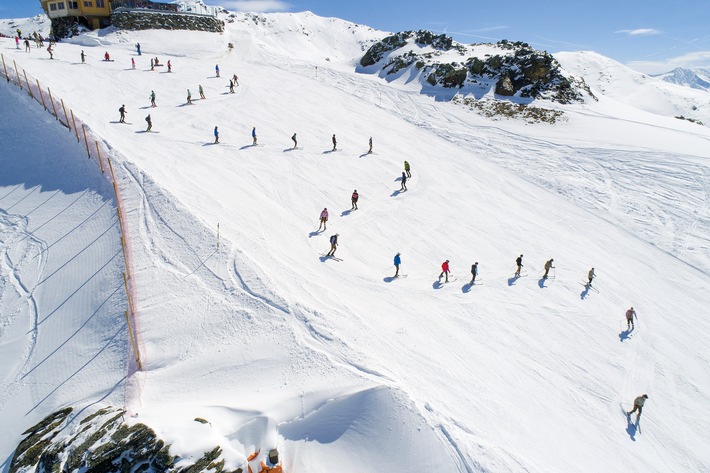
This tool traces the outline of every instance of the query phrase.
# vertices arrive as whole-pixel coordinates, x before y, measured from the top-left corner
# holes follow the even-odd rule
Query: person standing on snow
[[[627,330],[630,330],[634,328],[634,318],[638,319],[635,311],[633,307],[629,307],[631,308],[626,311]]]
[[[596,275],[595,276],[594,268],[591,268],[588,274],[588,286],[591,286],[593,280]]]
[[[371,154],[372,152],[373,144],[372,137],[370,137],[369,140],[369,149],[367,154]]]
[[[357,210],[358,208],[357,204],[359,197],[359,195],[356,189],[355,189],[351,197],[351,203],[352,205],[351,210]]]
[[[235,93],[234,90],[234,83],[230,78],[229,85],[229,93],[231,94]]]
[[[155,107],[157,106],[155,101],[156,97],[155,92],[152,90],[150,95],[151,107]]]
[[[83,50],[82,50],[80,55],[82,64],[85,63],[85,54]]]
[[[191,93],[189,89],[187,89],[187,104],[192,104],[191,97]]]
[[[478,262],[476,262],[472,265],[471,270],[472,278],[470,284],[473,285],[478,274]]]
[[[253,139],[253,146],[256,146],[257,144],[257,138],[256,129],[254,126],[251,133],[251,135]]]
[[[637,421],[638,421],[642,413],[643,408],[645,403],[648,398],[648,394],[643,394],[639,396],[634,400],[634,406],[632,410],[628,412],[627,411],[627,416],[629,416],[635,412],[638,411],[637,417]]]
[[[147,127],[146,132],[150,132],[152,128],[152,121],[150,113],[145,119],[147,123]]]
[[[399,272],[401,263],[401,257],[399,252],[395,255],[394,260],[394,265],[396,269],[396,272],[394,276],[395,278],[398,277]]]
[[[521,270],[523,266],[522,261],[523,256],[522,254],[515,260],[517,268],[515,274],[516,277],[520,277]]]
[[[154,69],[155,63],[153,58],[151,58],[150,61],[150,66],[151,66],[150,70],[153,71]],[[133,59],[132,58],[132,63],[135,64]]]
[[[137,53],[139,56],[142,55],[141,51],[141,47],[139,43],[135,43],[137,44],[135,45]]]
[[[171,71],[171,62],[172,61],[168,60],[167,63],[168,72],[170,73]]]
[[[443,275],[444,276],[446,277],[445,282],[448,282],[448,276],[450,272],[449,264],[449,260],[448,259],[441,265],[442,271],[438,278],[440,279]]]
[[[401,182],[401,186],[400,191],[407,191],[406,183],[407,179],[405,172],[402,172]]]
[[[332,138],[333,147],[332,151],[336,151],[337,147],[337,142],[335,133],[334,135],[333,133]]]
[[[203,88],[200,84],[198,87],[198,89],[200,96],[201,99],[205,99],[206,98],[204,94]]]
[[[318,230],[319,232],[321,229],[322,226],[325,231],[327,228],[328,213],[327,208],[324,208],[320,214],[320,224]]]
[[[233,74],[233,78],[232,79],[235,85],[235,86],[239,86],[238,80],[238,76],[235,74]]]
[[[215,126],[214,131],[215,140],[214,143],[217,144],[219,143],[219,133],[218,128],[219,127]]]
[[[406,173],[408,178],[411,178],[410,165],[408,162],[409,161],[404,161],[404,169]]]
[[[24,41],[25,51],[28,53],[32,52],[31,51],[30,43],[28,39],[25,39]]]
[[[220,72],[219,67],[220,66],[216,65],[215,66],[216,77],[220,78]]]
[[[106,50],[104,57],[104,61],[110,61],[110,56],[108,52]]]
[[[330,240],[331,248],[327,255],[332,257],[337,249],[338,241],[339,234],[337,233],[330,237]]]
[[[123,105],[119,108],[120,116],[119,123],[125,123],[125,116],[127,113],[125,109],[125,104],[121,104]]]
[[[297,147],[297,135],[295,132],[291,138],[294,143],[293,149],[296,149]]]
[[[16,49],[20,50],[20,40],[19,36],[17,37],[15,37],[16,47]]]
[[[551,259],[547,261],[544,265],[545,272],[543,276],[543,279],[547,279],[549,271],[552,268],[554,268],[554,266],[552,266],[554,259],[551,258]]]
[[[53,49],[51,44],[47,47],[47,51],[50,55],[50,59],[53,59]]]

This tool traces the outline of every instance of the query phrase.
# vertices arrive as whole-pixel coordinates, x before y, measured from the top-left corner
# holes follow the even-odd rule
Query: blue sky
[[[710,67],[710,0],[597,0],[593,2],[572,0],[484,2],[473,0],[448,0],[444,2],[410,0],[206,0],[208,4],[221,5],[233,10],[248,11],[311,11],[321,16],[332,16],[387,31],[426,29],[446,33],[463,43],[495,41],[502,39],[525,41],[537,48],[551,52],[575,50],[592,50],[615,59],[643,72],[664,72],[675,67]],[[0,0],[0,18],[13,18],[31,16],[42,11],[38,0]]]

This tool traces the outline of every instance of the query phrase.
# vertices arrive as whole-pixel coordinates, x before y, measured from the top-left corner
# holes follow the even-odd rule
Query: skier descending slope
[[[253,139],[253,146],[256,146],[257,144],[257,138],[256,129],[254,126],[251,133],[251,135]]]
[[[336,135],[334,134],[333,133],[332,138],[333,147],[332,151],[336,151],[337,149],[337,144]]]
[[[214,143],[217,144],[219,143],[219,133],[218,128],[219,127],[215,126],[214,131],[214,135],[215,139]]]
[[[395,255],[394,260],[394,265],[396,269],[396,272],[394,276],[395,278],[399,276],[399,272],[401,263],[401,256],[399,252]]]
[[[404,161],[404,169],[408,178],[411,178],[410,165],[408,162],[409,161]]]
[[[547,279],[548,277],[549,270],[553,268],[552,263],[555,261],[552,258],[546,262],[544,266],[545,271],[543,277],[543,279]]]
[[[470,284],[473,285],[478,274],[478,262],[476,262],[472,265],[471,270],[472,278]]]
[[[294,143],[293,149],[296,149],[297,147],[297,135],[298,134],[294,133],[291,138]]]
[[[596,275],[594,271],[594,270],[593,266],[588,273],[588,286],[591,286],[593,280]]]
[[[400,191],[407,191],[406,183],[407,179],[405,172],[402,172],[401,180],[401,184]]]
[[[127,113],[125,109],[125,104],[121,104],[123,105],[119,108],[120,116],[119,123],[125,123],[125,116]]]
[[[155,107],[157,106],[155,101],[156,97],[156,95],[154,91],[152,90],[150,95],[151,107]]]
[[[523,266],[522,262],[523,256],[522,254],[515,260],[517,268],[515,274],[516,277],[520,277],[521,270]]]
[[[351,197],[351,203],[352,205],[351,210],[357,210],[358,208],[357,204],[359,197],[359,195],[356,189],[355,189]]]
[[[152,121],[150,113],[145,119],[147,123],[147,127],[146,132],[147,132],[151,131],[152,127]]]
[[[442,276],[446,276],[445,282],[448,282],[448,276],[450,272],[449,264],[449,260],[447,259],[446,261],[441,264],[442,271],[438,278],[440,279]]]
[[[338,240],[339,234],[337,233],[330,237],[330,240],[331,248],[327,255],[333,257],[336,250],[337,250]]]
[[[325,231],[327,228],[327,222],[329,214],[328,213],[327,208],[324,208],[320,214],[320,224],[318,230],[319,231],[321,230],[321,226]]]
[[[629,416],[635,412],[638,411],[636,420],[639,420],[642,413],[643,408],[647,399],[648,399],[648,394],[643,394],[639,396],[634,400],[634,406],[631,411],[627,412],[627,416]]]
[[[637,321],[637,316],[635,311],[633,307],[630,307],[626,312],[627,330],[631,330],[636,327],[634,327],[634,319],[635,317]]]

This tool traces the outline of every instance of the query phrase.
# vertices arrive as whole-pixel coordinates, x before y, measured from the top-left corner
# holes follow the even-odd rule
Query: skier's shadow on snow
[[[366,153],[368,152],[364,153],[360,155],[359,154],[359,158],[362,158],[368,156],[369,154],[373,154],[371,153]]]
[[[519,276],[514,276],[510,278],[508,278],[508,286],[512,286],[515,285],[515,284],[519,278]]]
[[[638,419],[636,424],[635,424],[630,420],[630,416],[628,416],[627,419],[627,428],[626,430],[629,435],[630,439],[635,442],[636,441],[635,436],[639,428],[638,423]]]
[[[330,154],[336,151],[334,150],[330,149],[332,150],[327,150],[322,152],[322,154]]]
[[[590,288],[590,286],[586,285],[584,290],[581,292],[580,296],[583,301],[587,296],[589,292]]]
[[[406,190],[398,189],[400,190],[395,190],[391,195],[391,197],[395,197],[404,192]]]
[[[401,181],[402,179],[401,175],[399,178],[398,176],[395,180],[394,178],[394,181]]]
[[[145,107],[140,107],[140,109],[147,109],[154,108],[156,107],[148,106],[143,106]]]
[[[467,283],[463,285],[461,289],[462,291],[462,293],[469,293],[471,290],[473,286],[471,283]]]
[[[354,210],[352,209],[347,209],[349,210],[345,210],[341,213],[341,217],[347,216]]]
[[[541,278],[538,282],[539,287],[542,289],[546,288],[545,284],[546,280],[546,278]]]
[[[388,277],[384,277],[383,280],[384,282],[389,283],[393,282],[396,278],[391,276],[386,276]]]
[[[241,150],[257,147],[257,145],[251,144],[247,145],[245,145],[239,148]]]
[[[296,148],[287,148],[283,150],[284,153],[296,150]]]
[[[218,143],[212,142],[208,142],[203,144],[203,148],[205,146],[210,146],[220,144]]]
[[[630,330],[627,329],[619,333],[619,338],[622,343],[626,340],[630,339],[632,334],[633,330],[634,329]]]
[[[442,283],[438,278],[432,285],[433,289],[441,289],[443,286],[444,288],[444,283]]]
[[[313,231],[308,234],[309,238],[311,238],[317,236],[322,232],[319,231]]]

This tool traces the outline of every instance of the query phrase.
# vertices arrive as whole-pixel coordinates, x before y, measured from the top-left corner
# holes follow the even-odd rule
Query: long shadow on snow
[[[622,343],[626,340],[630,339],[632,335],[633,329],[629,330],[625,330],[619,333],[619,338]]]
[[[590,288],[591,287],[587,285],[583,291],[581,292],[580,296],[583,301],[587,296],[589,292]]]

